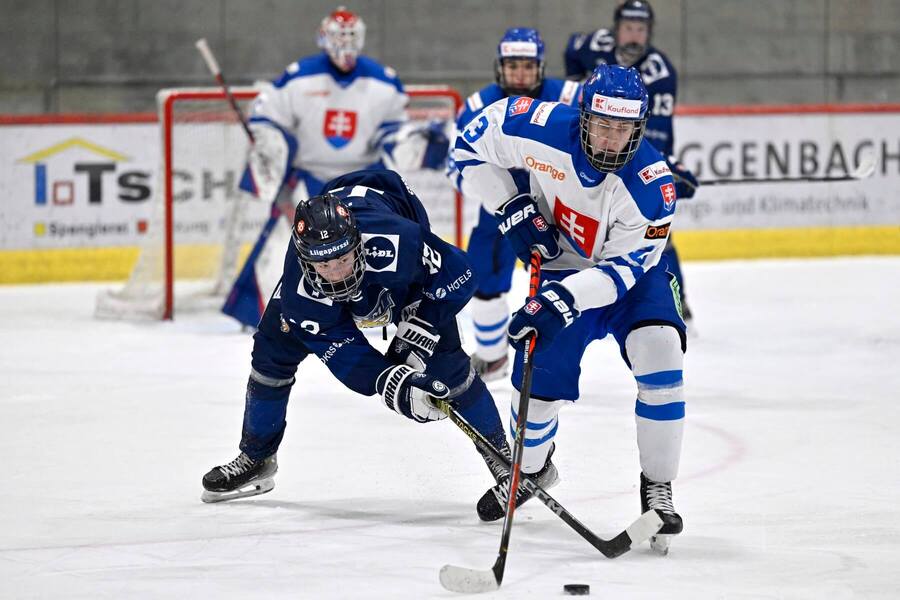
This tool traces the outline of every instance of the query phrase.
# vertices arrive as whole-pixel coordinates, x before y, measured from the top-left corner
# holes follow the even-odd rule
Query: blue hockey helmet
[[[531,95],[536,93],[543,83],[545,62],[544,57],[544,43],[537,29],[531,28],[510,28],[505,33],[498,44],[495,65],[495,73],[497,82],[507,95]],[[503,69],[503,62],[507,59],[525,59],[535,61],[537,68],[537,73],[533,84],[516,84],[516,82],[507,81]]]
[[[335,195],[326,193],[302,201],[297,205],[293,221],[292,240],[304,276],[316,291],[337,302],[346,302],[354,297],[361,286],[366,267],[366,259],[361,236],[355,217],[346,205]]]
[[[648,116],[649,97],[640,75],[635,68],[627,68],[617,65],[602,64],[595,69],[583,86],[580,107],[581,146],[592,166],[602,172],[612,172],[618,170],[634,156],[642,140]]]

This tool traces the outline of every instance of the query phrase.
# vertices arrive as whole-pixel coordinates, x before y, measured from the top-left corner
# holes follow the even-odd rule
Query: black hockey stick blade
[[[581,522],[530,477],[526,474],[522,479],[520,485],[526,488],[564,522],[595,548],[608,558],[615,558],[627,552],[633,547],[642,543],[657,533],[663,521],[655,511],[649,511],[612,539],[606,540],[598,536]],[[446,401],[436,401],[436,406],[450,418],[449,420],[471,439],[477,447],[508,468],[509,460],[498,450],[476,429]]]

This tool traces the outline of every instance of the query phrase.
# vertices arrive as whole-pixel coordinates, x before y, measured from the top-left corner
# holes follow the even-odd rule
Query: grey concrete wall
[[[199,37],[207,37],[232,84],[274,77],[295,58],[315,51],[315,32],[320,20],[337,3],[319,0],[0,0],[0,113],[129,111],[153,109],[154,91],[163,86],[211,84],[211,80],[192,43]],[[875,102],[900,101],[900,0],[655,0],[657,23],[653,42],[670,56],[680,74],[680,102],[686,103]],[[494,48],[505,27],[532,26],[540,29],[548,46],[548,76],[562,76],[562,49],[570,32],[610,25],[616,0],[360,0],[347,3],[368,22],[366,53],[395,67],[407,83],[450,83],[467,94],[491,80]]]

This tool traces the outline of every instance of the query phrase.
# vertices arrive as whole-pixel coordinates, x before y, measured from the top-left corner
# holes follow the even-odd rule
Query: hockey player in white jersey
[[[640,72],[650,98],[649,115],[644,137],[667,157],[674,177],[678,201],[692,198],[700,184],[694,174],[675,158],[673,118],[677,102],[678,78],[676,69],[666,54],[652,44],[655,21],[654,12],[648,0],[625,0],[616,7],[614,14],[614,25],[612,29],[601,28],[589,34],[576,33],[571,36],[565,49],[564,60],[567,77],[581,80],[589,76],[598,64],[617,64],[627,67],[633,66]],[[691,322],[690,310],[686,301],[684,279],[677,251],[671,237],[662,260],[679,281],[683,309],[686,321]]]
[[[280,273],[280,242],[272,261],[258,260],[264,252],[269,253],[265,243],[282,222],[283,238],[287,237],[294,207],[300,199],[319,194],[325,182],[343,173],[363,169],[381,169],[396,149],[396,137],[407,120],[405,111],[409,99],[395,71],[362,54],[366,28],[362,18],[340,6],[323,19],[318,34],[318,44],[323,52],[291,63],[280,77],[258,95],[253,104],[249,121],[254,137],[241,187],[273,205],[272,213],[223,307],[223,312],[254,328],[261,318],[265,302]],[[442,149],[425,155],[446,157],[447,140],[441,131],[425,129],[421,132]],[[418,168],[424,165],[394,164],[390,166],[397,168]],[[264,272],[267,261],[276,267],[270,274]]]
[[[485,381],[500,379],[506,374],[508,363],[508,345],[506,333],[509,317],[509,309],[506,296],[510,289],[516,256],[509,244],[500,234],[496,217],[482,207],[479,211],[479,219],[469,236],[467,253],[475,271],[478,288],[474,297],[469,304],[469,310],[474,322],[476,347],[472,360],[473,367]],[[457,128],[462,129],[486,106],[508,96],[527,96],[537,100],[558,102],[575,106],[580,86],[577,82],[544,77],[544,43],[538,30],[530,28],[511,28],[506,31],[498,44],[495,62],[496,81],[468,97],[457,119]],[[528,171],[515,168],[511,172],[521,191],[528,192]],[[460,184],[459,174],[451,163],[450,175],[456,185]],[[471,202],[482,203],[477,196],[466,198]]]
[[[545,256],[540,293],[514,313],[507,331],[517,354],[511,382],[518,388],[522,381],[521,356],[527,332],[537,333],[532,388],[522,470],[535,475],[544,488],[558,480],[552,457],[560,407],[579,398],[580,362],[587,344],[612,333],[638,385],[635,412],[641,471],[640,477],[642,510],[659,509],[665,522],[655,541],[657,549],[666,549],[669,537],[682,531],[682,520],[673,507],[671,483],[678,471],[685,408],[682,375],[686,339],[675,278],[658,266],[674,216],[676,195],[672,175],[663,156],[642,137],[647,120],[648,95],[636,69],[601,64],[584,84],[579,109],[515,96],[490,105],[455,139],[455,159],[463,179],[463,189],[479,198],[499,216],[500,229],[522,259],[535,247]],[[478,504],[479,514],[485,521],[503,517],[509,483],[489,489]],[[522,194],[508,171],[513,168],[529,169],[532,181],[531,194]],[[511,420],[515,422],[519,398],[513,393]],[[531,495],[521,487],[517,491],[519,504]]]

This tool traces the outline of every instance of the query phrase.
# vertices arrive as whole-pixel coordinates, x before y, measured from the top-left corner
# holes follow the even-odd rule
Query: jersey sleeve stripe
[[[476,159],[469,159],[465,160],[459,160],[455,161],[456,168],[461,174],[465,168],[471,167],[479,165],[484,164],[484,161]]]
[[[477,155],[477,151],[467,142],[461,136],[457,136],[455,144],[453,149],[459,150],[463,150]]]
[[[602,264],[595,267],[608,276],[613,282],[616,288],[616,292],[617,300],[622,298],[624,296],[628,289],[620,274],[610,265],[602,265]]]
[[[630,263],[624,258],[620,256],[608,258],[608,261],[613,263],[619,266],[629,268],[636,283],[636,281],[645,273],[642,267]]]
[[[467,104],[470,110],[474,112],[479,110],[484,107],[484,104],[479,93],[471,94],[467,99]]]

